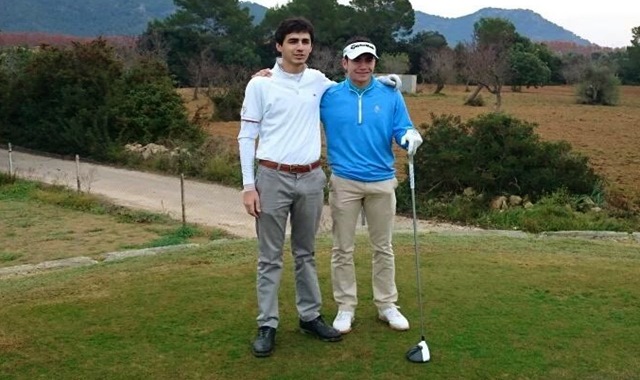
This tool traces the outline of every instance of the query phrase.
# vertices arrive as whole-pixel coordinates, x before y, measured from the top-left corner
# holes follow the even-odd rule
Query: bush
[[[214,120],[227,121],[236,121],[240,120],[240,114],[244,97],[244,90],[238,87],[235,87],[223,92],[214,94],[210,97],[215,107],[215,112],[213,116]]]
[[[423,197],[432,198],[462,194],[468,186],[489,199],[495,195],[510,194],[527,195],[532,201],[563,188],[571,194],[590,194],[600,191],[601,180],[589,166],[587,158],[571,151],[570,145],[565,142],[544,142],[533,132],[536,125],[499,113],[488,113],[463,123],[459,117],[450,115],[432,116],[432,124],[420,126],[424,131],[424,143],[415,156],[416,189]]]
[[[118,157],[118,161],[122,162],[131,167],[153,170],[178,175],[183,174],[188,177],[208,180],[231,186],[241,186],[242,180],[239,158],[234,144],[227,137],[208,137],[201,145],[184,146],[169,152],[153,155],[146,159],[136,152],[123,152]]]
[[[605,66],[589,66],[586,70],[581,81],[577,87],[577,103],[581,104],[598,105],[617,105],[619,98],[619,91],[620,81],[611,69]]]
[[[383,53],[380,58],[380,61],[378,65],[378,71],[387,73],[404,74],[409,72],[410,66],[410,62],[409,57],[407,53],[396,53],[398,54]]]
[[[466,99],[465,100],[464,105],[466,105],[476,107],[481,107],[485,105],[485,101],[481,94],[479,94],[472,98]]]
[[[518,208],[513,208],[506,210],[493,210],[488,212],[482,217],[478,219],[478,225],[485,227],[491,227],[503,229],[519,229],[533,233],[539,233],[545,231],[580,230],[619,231],[629,232],[634,230],[634,225],[637,226],[637,221],[633,218],[625,219],[619,218],[604,211],[596,212],[592,211],[582,212],[577,211],[580,205],[582,197],[570,195],[562,189],[540,199],[538,203],[530,209]]]
[[[106,40],[99,39],[88,43],[75,43],[70,47],[45,47],[24,61],[10,82],[3,103],[4,123],[11,128],[0,129],[0,137],[17,145],[58,154],[76,154],[101,160],[113,160],[126,143],[140,142],[144,143],[168,140],[202,140],[199,129],[189,124],[184,105],[173,87],[168,72],[163,64],[140,57],[126,69]]]

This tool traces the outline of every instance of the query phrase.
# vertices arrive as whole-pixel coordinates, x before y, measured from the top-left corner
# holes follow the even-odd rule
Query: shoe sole
[[[274,351],[275,350],[272,350],[268,352],[260,352],[252,351],[254,356],[258,358],[265,358],[271,356]]]
[[[387,324],[392,330],[397,331],[407,331],[411,328],[410,327],[404,328],[397,328],[391,325],[387,319],[381,316],[379,316],[379,320]]]
[[[316,333],[312,331],[300,328],[300,331],[305,334],[314,336],[315,337],[322,341],[327,342],[337,342],[342,340],[342,337],[340,336],[332,338],[324,338],[320,336]]]
[[[344,331],[339,329],[334,326],[332,327],[341,333],[341,334],[344,334],[342,335],[347,334],[351,332],[352,330],[352,328],[347,329],[349,330],[344,330]],[[351,321],[351,322],[353,326],[354,320]]]

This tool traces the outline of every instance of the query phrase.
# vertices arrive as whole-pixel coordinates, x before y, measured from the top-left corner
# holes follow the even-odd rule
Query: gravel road
[[[164,213],[180,220],[182,213],[180,183],[180,178],[81,162],[79,171],[82,190],[107,197],[116,204],[132,208]],[[192,180],[185,180],[185,206],[187,222],[220,228],[240,237],[255,237],[255,232],[253,218],[246,214],[241,202],[241,194],[238,189]],[[11,156],[15,173],[20,177],[69,187],[73,189],[77,188],[76,162],[72,161],[13,151]],[[421,232],[431,231],[469,231],[478,229],[420,220],[417,227]],[[412,230],[412,219],[397,216],[395,226],[396,230]],[[9,152],[5,149],[0,149],[0,171],[9,172]],[[325,205],[321,227],[321,233],[330,232],[330,209]]]

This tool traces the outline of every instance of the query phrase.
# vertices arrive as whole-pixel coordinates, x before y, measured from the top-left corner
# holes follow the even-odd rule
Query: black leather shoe
[[[258,333],[256,338],[253,343],[252,348],[253,354],[257,357],[266,357],[271,355],[274,349],[275,345],[275,341],[276,329],[272,327],[263,326],[258,329]]]
[[[324,321],[321,316],[311,321],[305,322],[301,320],[300,321],[299,325],[302,332],[313,335],[319,338],[320,340],[330,342],[334,342],[342,340],[341,332],[332,327],[327,325]]]

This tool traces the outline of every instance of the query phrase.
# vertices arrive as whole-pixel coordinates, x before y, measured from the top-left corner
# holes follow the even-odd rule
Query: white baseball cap
[[[359,41],[361,42],[355,42],[345,47],[343,51],[343,57],[345,56],[350,59],[354,59],[363,54],[367,53],[372,55],[378,59],[378,57],[376,53],[376,49],[375,45],[369,42]]]

